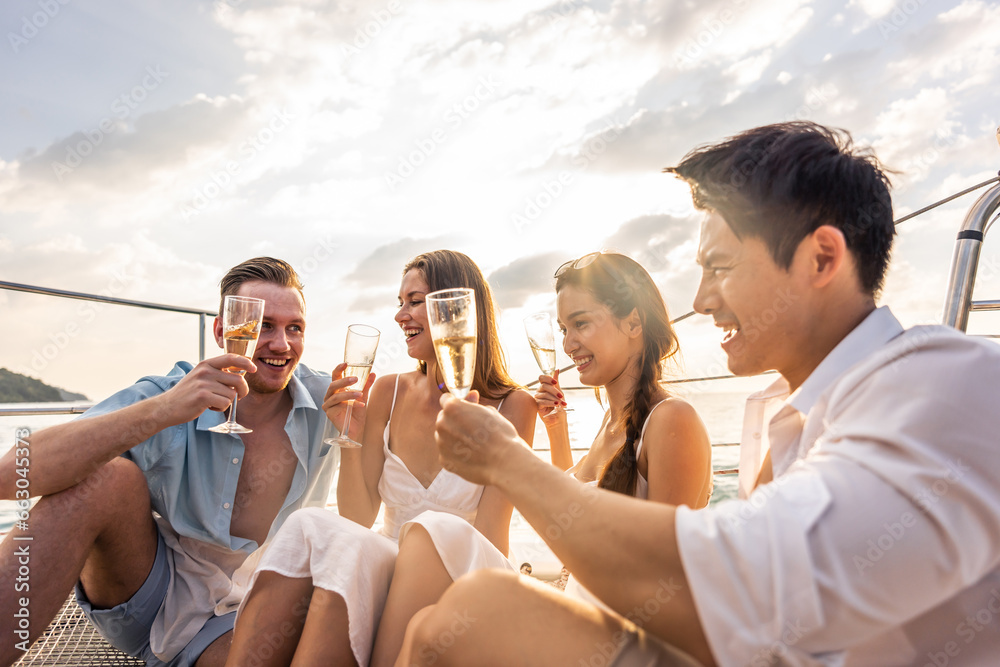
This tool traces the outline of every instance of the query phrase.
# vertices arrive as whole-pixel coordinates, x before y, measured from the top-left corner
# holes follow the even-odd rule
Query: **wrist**
[[[169,391],[149,398],[137,404],[146,408],[142,413],[140,419],[141,423],[137,425],[141,431],[150,433],[148,437],[167,428],[184,423],[190,420],[182,417],[172,401]]]
[[[534,464],[543,463],[526,445],[519,437],[512,437],[502,446],[491,448],[494,453],[484,471],[487,478],[488,485],[494,486],[505,492],[511,490],[514,485],[524,478]]]

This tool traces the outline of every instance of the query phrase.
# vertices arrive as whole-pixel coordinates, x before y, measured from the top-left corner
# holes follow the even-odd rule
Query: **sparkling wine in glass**
[[[225,352],[251,358],[254,353],[261,328],[264,311],[264,300],[250,297],[227,295],[224,300],[223,317],[223,341]],[[253,430],[236,423],[235,417],[238,399],[234,398],[227,421],[209,429],[214,432],[223,433],[249,433]],[[233,372],[243,375],[244,371],[236,369],[226,369]]]
[[[528,341],[538,365],[543,374],[554,377],[557,369],[556,359],[554,322],[548,313],[540,312],[526,317],[523,322]],[[562,406],[556,405],[549,414],[553,414],[563,410]]]
[[[347,364],[343,377],[355,376],[359,380],[349,389],[353,391],[362,391],[372,368],[380,336],[379,329],[363,324],[353,324],[348,327],[344,359]],[[324,443],[347,448],[356,448],[362,445],[348,436],[351,421],[351,417],[354,399],[347,402],[344,424],[339,436],[335,438],[324,437]]]
[[[430,329],[436,356],[446,385],[451,393],[458,398],[465,399],[471,388],[474,374],[477,342],[477,316],[474,290],[465,288],[440,290],[426,295],[426,304]]]

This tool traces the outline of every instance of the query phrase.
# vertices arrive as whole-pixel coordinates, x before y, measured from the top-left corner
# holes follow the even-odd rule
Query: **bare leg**
[[[31,511],[26,532],[14,528],[0,546],[0,636],[5,638],[0,644],[0,665],[10,665],[24,654],[15,647],[23,640],[15,633],[18,629],[14,615],[23,596],[30,601],[30,623],[28,641],[33,642],[47,627],[79,579],[94,608],[109,608],[126,601],[142,586],[152,567],[157,547],[157,533],[151,514],[148,489],[141,471],[130,461],[119,458],[110,462],[74,487],[40,499]],[[17,591],[18,584],[29,584],[30,591]],[[31,536],[30,541],[13,538]]]
[[[234,667],[250,664],[264,666],[273,665],[289,665],[300,641],[313,593],[312,578],[289,578],[274,572],[265,570],[260,572],[240,614],[232,636],[232,643],[226,664]]]
[[[402,665],[462,665],[495,666],[607,665],[624,639],[627,622],[594,606],[572,598],[546,585],[516,574],[497,570],[481,570],[465,576],[447,591],[439,603],[415,620],[415,627],[408,632],[409,644],[404,650],[409,660]],[[690,661],[668,662],[669,658],[655,664],[692,665]]]
[[[415,614],[408,625],[404,636],[402,649],[395,663],[394,667],[409,667],[413,661],[411,659],[411,651],[414,645],[414,641],[416,630],[430,614],[434,612],[436,606],[432,605],[424,608]]]
[[[326,667],[333,665],[340,667],[358,667],[352,648],[349,633],[347,605],[342,596],[316,586],[309,607],[302,636],[291,667]]]
[[[372,667],[389,667],[394,664],[401,648],[407,625],[416,612],[437,602],[452,581],[434,545],[429,533],[418,523],[409,528],[400,544],[392,581],[377,633],[371,663]]]

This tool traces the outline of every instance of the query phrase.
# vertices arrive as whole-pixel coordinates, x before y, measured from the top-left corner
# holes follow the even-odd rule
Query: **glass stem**
[[[349,436],[349,431],[351,420],[352,411],[354,400],[350,400],[347,404],[347,410],[345,414],[345,418],[342,432],[341,433],[341,439],[347,440],[351,440]]]
[[[238,397],[234,397],[231,407],[228,422],[231,426],[235,426],[236,424],[235,416],[236,412]]]

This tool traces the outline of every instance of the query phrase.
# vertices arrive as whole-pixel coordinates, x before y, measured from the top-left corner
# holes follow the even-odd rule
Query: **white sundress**
[[[454,579],[474,570],[492,567],[514,570],[506,556],[473,526],[484,487],[467,481],[443,468],[426,489],[412,474],[403,462],[389,447],[389,427],[398,389],[398,375],[389,417],[384,431],[383,442],[385,461],[378,487],[385,508],[383,528],[375,532],[333,512],[319,508],[308,508],[295,511],[280,529],[264,552],[250,582],[264,569],[292,578],[313,578],[313,585],[340,595],[346,601],[352,650],[359,665],[367,665],[392,578],[399,540],[412,524],[419,524],[428,531],[449,575]]]

